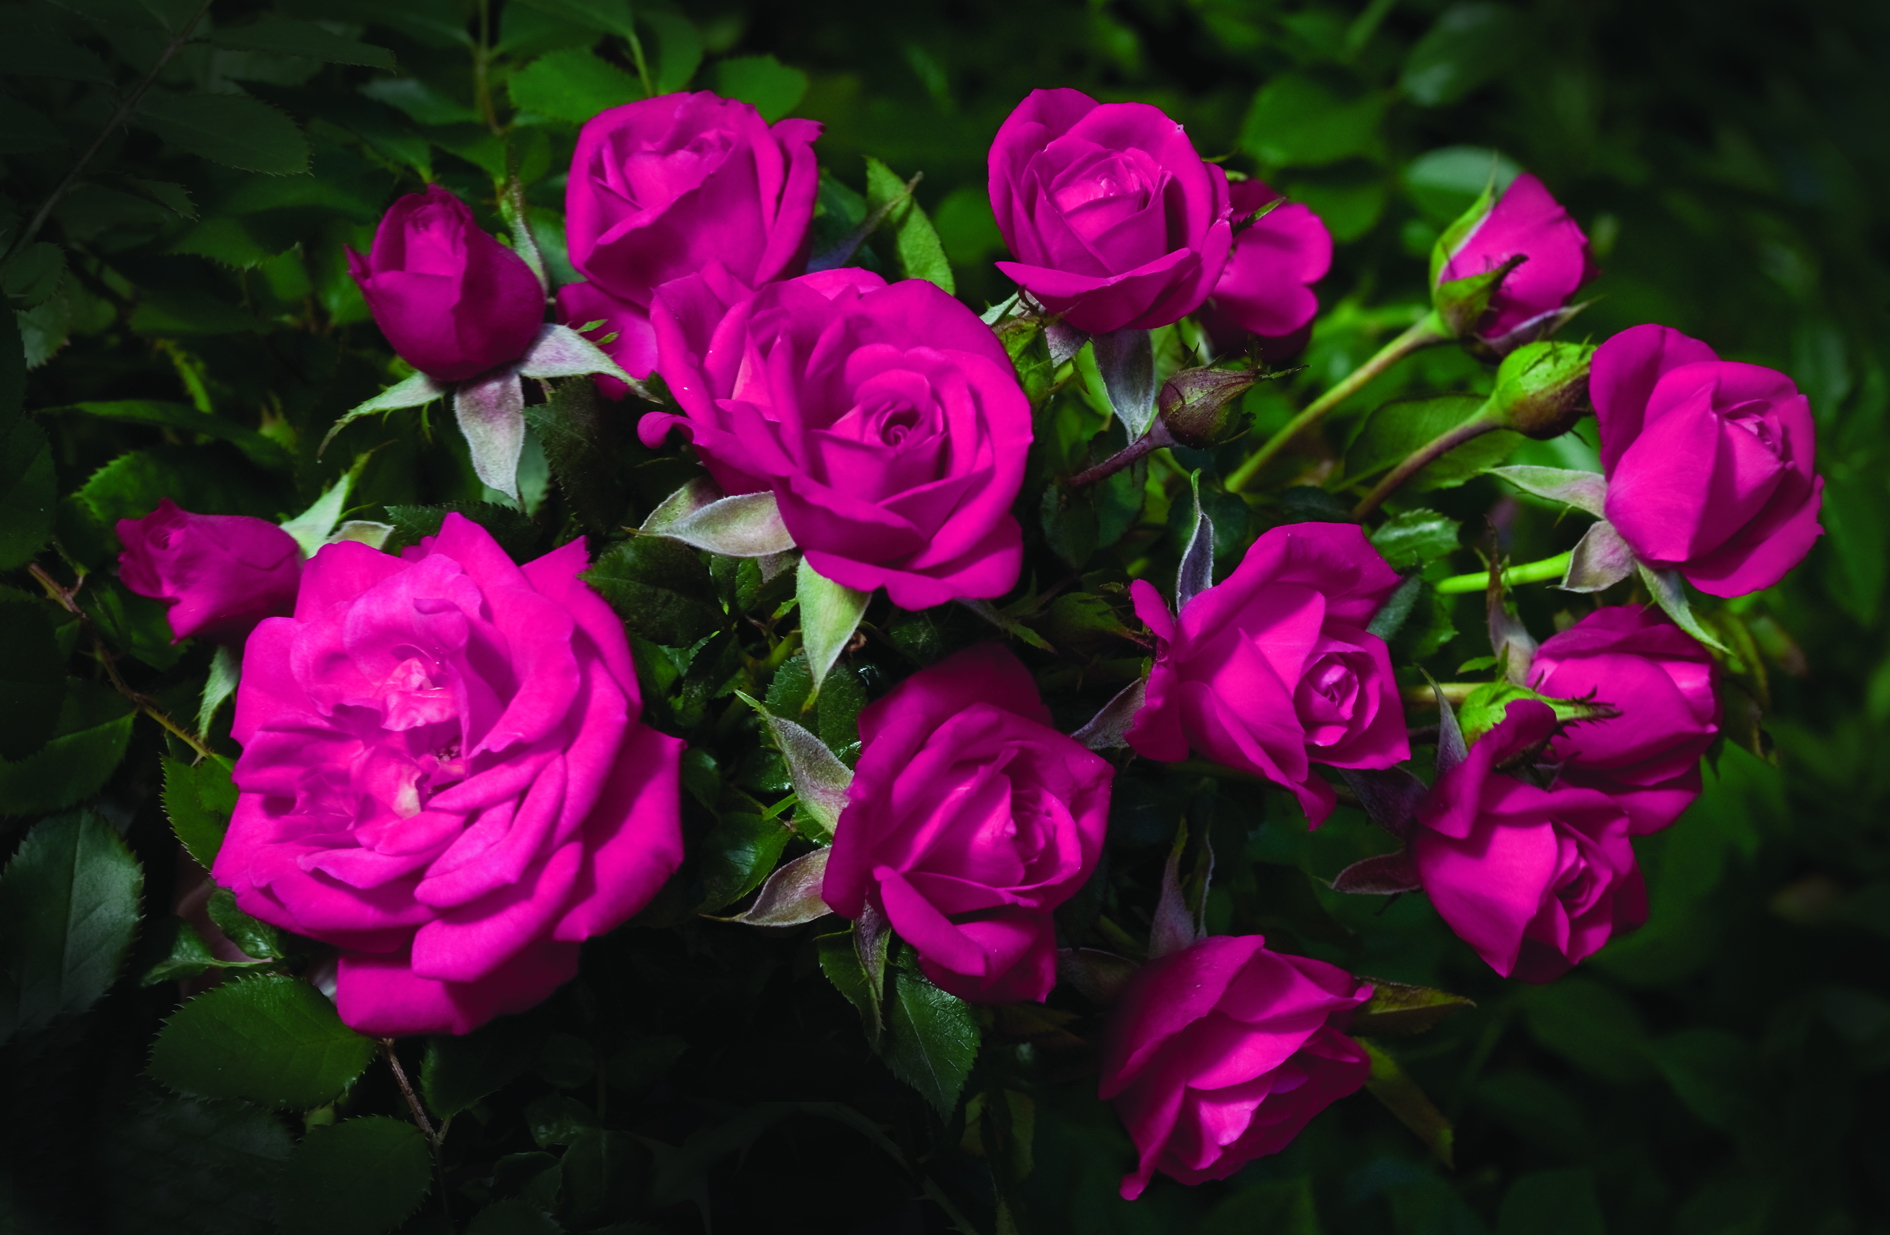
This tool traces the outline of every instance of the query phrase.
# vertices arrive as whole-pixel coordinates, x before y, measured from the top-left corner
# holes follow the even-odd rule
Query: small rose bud
[[[1230,368],[1194,368],[1178,371],[1163,384],[1158,396],[1159,418],[1176,443],[1200,449],[1229,441],[1247,431],[1250,415],[1238,409],[1236,400],[1265,376],[1250,369]]]
[[[1523,344],[1546,337],[1571,316],[1574,292],[1594,274],[1584,234],[1537,177],[1524,173],[1499,194],[1487,191],[1443,233],[1433,248],[1430,271],[1434,306],[1452,336],[1493,360]]]
[[[1499,369],[1492,403],[1495,418],[1506,426],[1537,440],[1548,440],[1568,431],[1583,414],[1591,410],[1588,387],[1590,367],[1595,350],[1593,345],[1540,341],[1523,345],[1505,357]]]
[[[134,593],[166,602],[175,642],[193,636],[240,647],[252,629],[266,617],[289,615],[294,610],[303,564],[300,548],[289,534],[266,520],[243,516],[203,515],[185,511],[166,498],[145,518],[120,520],[115,530],[126,548],[120,557],[121,581]]]

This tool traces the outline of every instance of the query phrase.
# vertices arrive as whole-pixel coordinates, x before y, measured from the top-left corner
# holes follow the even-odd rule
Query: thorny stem
[[[168,41],[148,71],[124,97],[90,144],[51,193],[7,252],[6,261],[10,260],[32,242],[59,201],[74,187],[82,173],[113,131],[128,119],[166,64],[189,40],[191,34],[210,6],[212,0],[202,0],[190,17]]]
[[[1572,550],[1541,560],[1512,566],[1502,570],[1501,581],[1507,585],[1556,579],[1564,575],[1572,558]],[[1433,587],[1439,594],[1455,594],[1481,592],[1488,587],[1488,571],[1483,571],[1440,579]]]
[[[381,1038],[381,1048],[418,1128],[426,1139],[436,1174],[436,1181],[448,1230],[452,1231],[452,1214],[441,1155],[441,1143],[445,1129],[444,1123],[437,1133],[430,1121],[420,1100],[399,1060],[394,1038]]]
[[[212,757],[212,752],[205,743],[182,728],[165,713],[155,700],[132,689],[117,669],[115,656],[106,646],[89,616],[76,602],[77,585],[71,589],[64,588],[38,564],[29,565],[29,571],[51,598],[76,618],[93,642],[97,658],[104,668],[113,687],[147,716],[195,751],[200,759]]]
[[[1352,519],[1362,520],[1378,508],[1387,498],[1424,467],[1464,443],[1484,434],[1505,427],[1502,423],[1491,416],[1480,414],[1470,420],[1446,431],[1415,451],[1383,478],[1374,489],[1353,508]]]
[[[1447,341],[1449,337],[1435,313],[1428,313],[1423,318],[1387,344],[1351,374],[1302,411],[1227,478],[1225,489],[1231,493],[1238,493],[1274,458],[1301,433],[1319,422],[1328,413],[1404,357],[1427,346]]]
[[[1109,458],[1072,478],[1068,483],[1071,489],[1086,487],[1122,470],[1155,450],[1176,444],[1163,421],[1157,419],[1143,436]]]

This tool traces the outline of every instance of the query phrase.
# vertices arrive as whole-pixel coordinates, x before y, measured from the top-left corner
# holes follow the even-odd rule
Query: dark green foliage
[[[366,1067],[374,1055],[374,1043],[343,1025],[330,1002],[306,983],[278,974],[235,979],[188,1002],[167,1021],[153,1047],[148,1071],[153,1078],[179,1092],[205,1098],[239,1098],[274,1108],[307,1109],[334,1100]]]
[[[392,1230],[421,1203],[432,1182],[426,1141],[412,1125],[384,1116],[368,1116],[310,1129],[289,1157],[283,1169],[277,1195],[281,1229],[285,1235],[303,1235],[342,1230],[373,1235]]]

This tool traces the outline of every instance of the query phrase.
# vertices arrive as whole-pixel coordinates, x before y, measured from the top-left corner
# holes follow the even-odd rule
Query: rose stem
[[[1416,350],[1449,340],[1435,312],[1428,314],[1386,345],[1351,374],[1303,410],[1228,477],[1224,486],[1229,493],[1238,493],[1301,432],[1318,423],[1324,416],[1398,361]]]
[[[1485,414],[1480,414],[1468,421],[1444,432],[1411,454],[1389,473],[1356,505],[1351,513],[1353,520],[1362,520],[1377,509],[1388,497],[1427,465],[1459,446],[1481,435],[1505,427],[1501,422]]]
[[[1454,704],[1462,704],[1470,694],[1488,683],[1464,682],[1438,683],[1436,690],[1442,694],[1445,700]],[[1431,686],[1427,685],[1405,687],[1400,694],[1405,703],[1420,706],[1436,707],[1437,695]]]
[[[212,752],[204,742],[186,731],[168,716],[153,699],[135,691],[126,683],[116,666],[116,658],[105,645],[89,617],[73,598],[77,588],[69,590],[60,585],[37,563],[29,564],[29,571],[47,593],[69,613],[75,617],[93,641],[96,657],[103,666],[114,688],[137,708],[198,754],[199,759],[211,757]]]
[[[426,1139],[433,1163],[448,1231],[452,1231],[452,1214],[441,1156],[441,1135],[435,1131],[416,1092],[398,1059],[395,1040],[391,1037],[379,1039],[382,1051],[419,1129]]]
[[[1565,573],[1572,558],[1572,550],[1549,558],[1508,567],[1502,571],[1501,579],[1504,584],[1536,582],[1559,578]],[[1484,591],[1488,583],[1488,571],[1448,577],[1437,582],[1433,587],[1439,594],[1458,594]]]
[[[1143,436],[1109,458],[1072,478],[1068,483],[1071,489],[1081,488],[1097,482],[1129,466],[1136,461],[1158,449],[1174,445],[1174,440],[1163,422],[1157,419]]]

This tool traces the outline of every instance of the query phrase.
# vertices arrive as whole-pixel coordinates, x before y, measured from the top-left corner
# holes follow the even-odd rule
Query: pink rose
[[[1594,274],[1584,233],[1536,176],[1519,174],[1482,218],[1447,252],[1445,264],[1432,275],[1438,285],[1490,272],[1519,254],[1526,259],[1502,280],[1480,321],[1473,324],[1474,334],[1504,353],[1547,332],[1581,285]]]
[[[890,285],[864,270],[842,268],[769,285],[754,294],[717,266],[664,287],[655,312],[662,372],[685,415],[650,413],[639,422],[643,442],[654,447],[673,426],[684,430],[716,480],[730,493],[773,489],[786,527],[819,574],[854,589],[886,587],[894,605],[917,610],[955,599],[998,597],[1015,584],[1021,564],[1021,530],[1009,510],[1020,488],[1031,434],[1030,409],[1002,343],[969,309],[931,283],[913,279]]]
[[[1589,386],[1596,412],[1602,468],[1608,479],[1605,516],[1640,559],[1656,569],[1676,569],[1699,590],[1719,597],[1736,597],[1774,585],[1804,557],[1822,530],[1817,521],[1824,479],[1814,473],[1815,435],[1809,402],[1785,374],[1755,365],[1721,361],[1708,345],[1665,327],[1650,324],[1632,328],[1609,339],[1594,354]]]
[[[1249,1161],[1282,1150],[1320,1110],[1363,1086],[1371,1068],[1363,1047],[1342,1032],[1351,1011],[1371,996],[1371,988],[1322,961],[1268,951],[1261,936],[1211,937],[1147,963],[1133,979],[1110,1024],[1101,1067],[1100,1097],[1112,1101],[1139,1152],[1139,1166],[1120,1184],[1123,1198],[1137,1199],[1157,1170],[1190,1185],[1227,1177]]]
[[[1333,789],[1311,770],[1314,763],[1343,768],[1385,768],[1410,757],[1404,716],[1385,643],[1365,627],[1401,580],[1354,524],[1305,523],[1273,528],[1259,537],[1233,575],[1193,597],[1176,620],[1151,584],[1139,579],[1130,587],[1137,614],[1156,636],[1156,659],[1148,680],[1146,700],[1125,740],[1148,758],[1177,762],[1192,749],[1229,767],[1247,770],[1292,790],[1314,826],[1329,815],[1336,801]]]
[[[1323,222],[1305,205],[1293,203],[1278,206],[1257,220],[1241,225],[1257,210],[1282,196],[1258,180],[1247,180],[1230,185],[1234,230],[1232,255],[1198,317],[1220,353],[1238,352],[1250,334],[1266,341],[1285,341],[1310,325],[1319,306],[1311,287],[1329,272],[1333,241]]]
[[[248,641],[232,733],[244,748],[233,775],[241,795],[212,874],[250,915],[341,948],[336,1003],[345,1022],[370,1035],[467,1032],[497,1015],[528,1009],[576,974],[580,941],[612,929],[644,906],[680,862],[679,741],[643,726],[635,672],[621,621],[577,577],[588,563],[580,541],[519,567],[476,524],[449,514],[439,535],[395,558],[350,541],[327,546],[309,562],[293,616],[264,621]]]
[[[988,155],[990,197],[1000,232],[1016,261],[996,263],[999,269],[1073,326],[1092,333],[1167,325],[1195,310],[1215,287],[1232,248],[1229,190],[1224,172],[1201,159],[1180,125],[1156,108],[1142,103],[1101,104],[1074,89],[1033,90],[999,128]]]
[[[1720,714],[1712,658],[1703,646],[1658,614],[1635,606],[1612,606],[1599,609],[1542,643],[1532,662],[1531,685],[1551,698],[1591,698],[1622,710],[1620,717],[1570,724],[1554,738],[1547,751],[1562,766],[1558,778],[1567,784],[1598,790],[1615,799],[1629,814],[1631,834],[1646,834],[1670,825],[1701,792],[1700,760],[1717,735]]]
[[[606,110],[589,120],[580,130],[567,187],[567,239],[572,264],[591,281],[562,288],[557,295],[562,320],[577,325],[601,319],[607,324],[592,337],[618,336],[603,348],[633,377],[646,377],[656,364],[656,343],[649,316],[656,289],[669,280],[700,271],[714,261],[750,287],[799,273],[807,261],[819,169],[812,148],[822,126],[805,119],[786,119],[769,126],[750,104],[702,92],[659,96]]]
[[[278,526],[261,519],[242,516],[202,515],[184,511],[166,498],[146,518],[119,520],[115,529],[125,548],[119,559],[122,583],[136,594],[166,602],[175,642],[195,636],[238,647],[257,623],[266,618],[292,612],[303,566],[298,542]]]
[[[1104,842],[1113,770],[1108,763],[1056,729],[1027,669],[1000,645],[988,644],[969,648],[907,679],[860,715],[862,751],[826,868],[822,899],[840,915],[858,919],[870,904],[917,951],[922,970],[934,984],[969,1001],[987,1003],[1044,999],[1056,981],[1054,909],[1081,889],[1095,869]]]
[[[545,293],[536,276],[522,258],[479,227],[467,206],[453,193],[435,184],[422,193],[403,196],[389,209],[378,228],[368,257],[347,250],[351,274],[359,285],[376,322],[395,351],[418,370],[442,382],[463,381],[521,357],[536,336],[545,317]]]
[[[1419,805],[1407,843],[1421,883],[1443,920],[1499,974],[1534,982],[1548,982],[1596,951],[1614,934],[1640,925],[1646,918],[1646,891],[1629,839],[1629,817],[1620,805],[1596,790],[1560,785],[1545,788],[1493,770],[1538,748],[1556,733],[1557,721],[1548,705],[1528,700],[1511,703],[1504,720],[1477,740],[1462,763],[1443,773]]]

